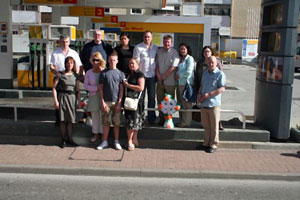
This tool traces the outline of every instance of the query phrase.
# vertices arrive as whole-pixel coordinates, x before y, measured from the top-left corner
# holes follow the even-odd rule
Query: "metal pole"
[[[219,58],[221,58],[220,51],[221,44],[220,39],[220,34],[218,32],[218,45],[219,43],[218,48],[218,54]]]

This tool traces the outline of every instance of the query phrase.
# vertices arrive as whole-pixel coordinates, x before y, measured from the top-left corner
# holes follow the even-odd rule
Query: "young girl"
[[[55,104],[55,108],[59,110],[60,122],[60,130],[62,138],[61,148],[65,148],[67,142],[68,143],[73,146],[79,146],[72,140],[72,123],[75,123],[76,114],[76,94],[78,99],[77,101],[78,105],[77,107],[80,108],[80,100],[79,81],[77,80],[76,67],[75,69],[76,64],[74,58],[68,56],[65,60],[65,72],[56,78],[54,82],[52,90]],[[62,86],[62,91],[57,95],[56,87],[59,82]],[[66,137],[66,129],[68,133],[68,137]]]

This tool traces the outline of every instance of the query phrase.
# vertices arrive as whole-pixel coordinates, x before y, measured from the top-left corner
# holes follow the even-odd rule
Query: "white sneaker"
[[[122,150],[122,148],[118,140],[115,140],[114,145],[115,145],[115,149],[118,150]]]
[[[108,147],[108,142],[107,141],[103,141],[97,148],[97,150],[102,150]]]

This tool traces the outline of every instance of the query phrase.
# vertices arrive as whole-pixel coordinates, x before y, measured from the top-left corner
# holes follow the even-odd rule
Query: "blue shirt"
[[[123,72],[116,68],[117,69],[112,69],[106,68],[105,70],[100,73],[99,82],[99,84],[103,84],[103,98],[105,102],[117,102],[119,97],[120,85],[123,81],[125,77]]]
[[[103,47],[102,43],[100,44],[95,44],[92,48],[91,55],[92,55],[96,52],[100,52],[100,53],[102,57],[105,61],[106,63],[107,61],[107,54]]]
[[[213,72],[209,72],[209,70],[206,70],[203,72],[201,84],[201,95],[203,95],[206,93],[208,93],[218,89],[222,87],[225,87],[226,83],[226,77],[224,73],[216,67],[216,68]],[[221,93],[215,96],[212,96],[202,102],[201,105],[203,107],[212,107],[221,106]]]

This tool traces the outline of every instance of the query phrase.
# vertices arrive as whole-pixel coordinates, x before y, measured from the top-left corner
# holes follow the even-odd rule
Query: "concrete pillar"
[[[290,122],[292,95],[292,91],[294,75],[294,58],[296,50],[297,38],[297,32],[299,12],[299,0],[279,0],[275,1],[269,0],[262,0],[262,18],[260,43],[259,48],[259,62],[256,77],[255,104],[255,111],[256,123],[260,125],[271,132],[271,138],[288,140],[290,136]]]
[[[1,1],[0,14],[0,63],[0,88],[4,89],[9,88],[13,88],[13,70],[12,49],[12,13],[10,4],[10,0],[3,0]]]

